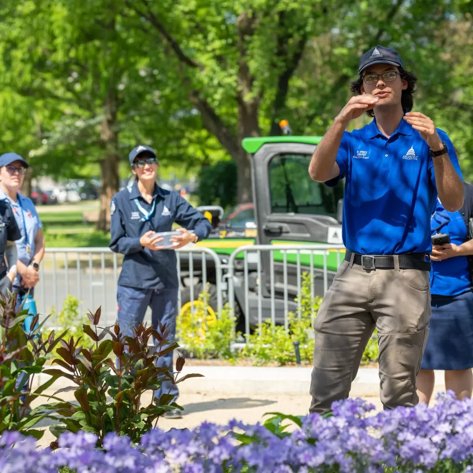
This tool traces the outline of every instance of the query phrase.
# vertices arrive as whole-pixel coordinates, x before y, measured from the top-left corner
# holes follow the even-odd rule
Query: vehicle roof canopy
[[[299,143],[315,145],[319,144],[322,138],[323,137],[317,136],[300,136],[284,135],[282,136],[256,137],[247,138],[243,139],[242,144],[243,149],[248,153],[253,154],[257,152],[262,146],[266,144],[283,143]]]

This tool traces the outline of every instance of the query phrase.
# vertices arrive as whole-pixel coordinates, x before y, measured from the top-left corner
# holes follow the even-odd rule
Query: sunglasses
[[[148,158],[140,159],[134,162],[133,165],[134,168],[144,168],[145,165],[152,165],[157,163],[157,162],[156,158],[153,158],[152,157]]]
[[[15,166],[8,165],[4,167],[6,168],[6,169],[9,174],[12,175],[16,174],[23,175],[26,173],[26,168],[22,166],[19,167]]]

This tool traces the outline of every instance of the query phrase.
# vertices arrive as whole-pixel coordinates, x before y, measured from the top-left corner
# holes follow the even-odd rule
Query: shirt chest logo
[[[169,210],[165,205],[161,214],[163,216],[170,216],[171,214],[170,210]]]
[[[364,150],[357,150],[355,156],[354,154],[353,159],[362,159],[366,160],[370,158],[369,157],[368,151]]]
[[[137,211],[132,211],[131,214],[130,219],[133,220],[140,220],[141,216],[140,218],[140,213]]]
[[[416,155],[415,151],[412,146],[411,146],[407,152],[402,157],[403,160],[418,160],[418,156]]]

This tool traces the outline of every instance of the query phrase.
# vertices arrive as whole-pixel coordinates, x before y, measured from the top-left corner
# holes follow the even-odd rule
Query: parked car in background
[[[69,184],[63,186],[57,187],[52,191],[59,204],[67,202],[79,202],[81,199],[79,192],[76,187]]]
[[[57,199],[53,191],[43,191],[40,189],[33,189],[30,196],[31,199],[35,205],[50,205],[55,204],[57,203]]]
[[[226,237],[256,237],[257,229],[255,215],[254,204],[250,202],[237,205],[231,212],[224,216],[220,226],[220,235]]]
[[[99,195],[99,193],[98,184],[97,184],[92,181],[84,181],[78,184],[78,190],[80,197],[81,200],[94,200],[98,199]]]

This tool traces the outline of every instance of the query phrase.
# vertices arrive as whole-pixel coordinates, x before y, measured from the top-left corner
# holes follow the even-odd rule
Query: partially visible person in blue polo
[[[416,378],[420,365],[431,313],[429,281],[431,242],[430,221],[438,197],[446,210],[456,211],[463,205],[463,188],[460,169],[454,147],[446,132],[437,128],[431,118],[418,111],[412,111],[416,77],[406,69],[398,52],[390,47],[374,46],[360,57],[357,79],[351,84],[353,95],[335,118],[312,156],[308,171],[313,180],[332,185],[345,178],[343,221],[343,240],[347,250],[346,255],[322,304],[315,322],[315,346],[311,384],[311,412],[328,413],[333,402],[348,397],[365,347],[374,329],[378,331],[381,402],[386,409],[417,404]],[[347,131],[350,123],[365,113],[374,119],[363,128]]]
[[[26,333],[32,330],[31,324],[36,314],[36,305],[34,299],[34,290],[40,279],[39,270],[45,251],[44,235],[40,218],[35,206],[31,199],[22,194],[21,191],[29,164],[23,157],[13,152],[9,152],[0,156],[0,199],[6,201],[11,208],[22,237],[16,241],[18,258],[15,266],[8,271],[15,277],[12,288],[17,295],[17,308],[22,307],[30,313],[23,323]]]
[[[176,192],[163,189],[157,183],[159,165],[156,151],[149,146],[139,145],[132,149],[129,155],[129,162],[135,179],[113,197],[111,204],[111,250],[124,255],[123,266],[119,277],[117,291],[118,313],[118,322],[121,332],[126,336],[134,336],[134,329],[143,322],[147,307],[151,308],[151,323],[156,329],[160,323],[166,326],[168,342],[174,341],[175,335],[179,285],[175,250],[191,243],[195,243],[207,237],[211,229],[209,221]],[[177,401],[178,393],[178,386],[163,377],[159,391],[153,394],[158,398],[163,394],[172,394]],[[160,358],[161,365],[173,370],[173,354],[169,354]],[[181,225],[171,237],[171,247],[159,233],[172,231],[173,224]],[[179,410],[168,411],[165,416],[172,418],[181,417]]]

